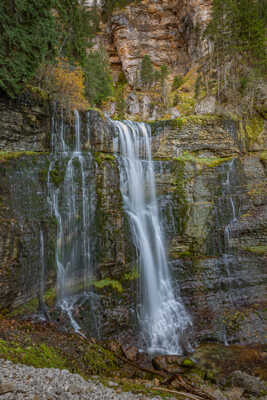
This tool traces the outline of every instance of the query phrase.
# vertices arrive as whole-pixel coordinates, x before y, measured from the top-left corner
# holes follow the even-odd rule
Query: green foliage
[[[124,279],[129,281],[138,279],[139,277],[139,273],[136,267],[131,271],[132,272],[126,273],[125,272]]]
[[[212,44],[212,50],[210,54],[210,65],[211,69],[215,68],[217,81],[217,93],[219,98],[222,92],[225,94],[229,88],[236,91],[238,88],[241,94],[249,94],[251,98],[254,96],[256,82],[259,77],[266,74],[267,59],[266,56],[266,5],[264,8],[262,0],[214,0],[212,8],[211,20],[206,30],[205,34]]]
[[[113,88],[112,77],[108,65],[105,53],[103,50],[92,52],[88,55],[83,63],[83,67],[85,76],[85,94],[89,101],[91,105],[99,105],[107,98],[113,95]]]
[[[180,100],[179,99],[179,95],[177,94],[176,93],[173,99],[173,107],[177,106],[178,105]]]
[[[112,352],[103,348],[98,345],[90,344],[90,348],[88,345],[88,351],[82,353],[82,359],[86,366],[87,365],[92,375],[96,375],[105,374],[109,375],[112,370],[118,369],[118,361]]]
[[[174,78],[172,85],[172,91],[174,91],[178,89],[183,83],[183,78],[180,76],[176,75]]]
[[[113,11],[117,8],[121,8],[125,7],[134,1],[141,1],[139,0],[105,0],[105,4],[102,11],[102,18],[104,22],[108,22],[107,21],[112,14]]]
[[[169,73],[168,68],[168,66],[164,64],[164,66],[163,64],[160,68],[160,75],[159,75],[161,83],[164,84],[164,82],[167,77]]]
[[[39,368],[57,368],[61,369],[65,368],[65,362],[62,358],[53,348],[43,344],[30,346],[23,348],[18,345],[14,343],[8,343],[0,339],[0,354],[1,358],[7,359],[12,361],[16,363],[20,363],[33,366]]]
[[[1,0],[0,5],[0,88],[10,96],[16,95],[19,91],[22,85],[29,81],[34,75],[40,64],[45,61],[46,56],[53,57],[55,54],[57,34],[55,21],[51,13],[51,8],[55,6],[55,0]]]
[[[108,286],[109,287],[111,287],[116,290],[117,290],[120,294],[123,290],[122,286],[119,281],[113,280],[109,279],[111,278],[107,278],[102,280],[97,281],[93,281],[92,284],[97,288],[101,289]]]
[[[154,70],[153,65],[151,59],[149,55],[145,55],[142,60],[141,65],[141,69],[140,74],[141,80],[144,86],[146,86],[150,87],[152,84],[154,80]]]
[[[73,61],[78,61],[82,64],[86,62],[87,57],[86,52],[87,48],[91,46],[91,41],[99,28],[99,18],[96,6],[91,9],[85,6],[86,0],[56,0],[56,7],[57,13],[56,17],[59,34],[58,44],[59,48],[59,55],[64,56]]]

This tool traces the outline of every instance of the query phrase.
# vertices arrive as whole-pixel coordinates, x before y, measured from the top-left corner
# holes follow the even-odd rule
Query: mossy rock
[[[182,362],[181,366],[184,367],[189,368],[193,368],[197,365],[196,364],[193,360],[189,358],[185,358]]]
[[[15,343],[9,343],[1,339],[0,340],[0,357],[11,361],[15,363],[20,363],[32,366],[38,368],[56,368],[63,369],[66,367],[66,363],[63,357],[53,348],[45,344],[36,345],[28,346],[24,348]]]
[[[256,254],[257,255],[267,255],[267,246],[263,245],[262,246],[258,245],[260,246],[253,246],[244,248],[245,251]]]

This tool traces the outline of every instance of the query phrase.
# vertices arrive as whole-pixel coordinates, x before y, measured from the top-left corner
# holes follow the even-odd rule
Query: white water
[[[235,255],[230,254],[231,250],[231,246],[232,228],[238,217],[239,211],[235,203],[233,196],[233,189],[231,179],[235,174],[235,158],[225,165],[224,169],[226,170],[226,177],[223,183],[224,191],[224,196],[229,199],[228,210],[229,208],[230,219],[229,223],[225,226],[224,231],[224,250],[222,256],[228,281],[228,301],[234,305],[234,298],[232,284],[232,276],[231,267],[235,260]],[[224,325],[223,340],[225,345],[229,345],[226,332],[225,326]]]
[[[90,153],[83,154],[81,151],[80,128],[80,118],[79,113],[75,110],[75,142],[73,151],[66,143],[64,137],[64,132],[65,128],[63,116],[62,114],[58,133],[55,127],[55,120],[53,124],[52,135],[52,146],[53,152],[50,164],[48,177],[49,201],[51,205],[52,213],[55,217],[57,222],[57,235],[56,254],[57,276],[57,304],[68,316],[71,324],[76,332],[80,332],[80,327],[74,316],[76,305],[81,304],[90,297],[88,290],[92,276],[91,260],[90,253],[90,225],[93,212],[93,208],[88,186],[86,183],[86,173],[87,173],[92,161]],[[62,169],[66,165],[64,176],[64,184],[57,186],[51,178],[51,174],[54,169],[57,168],[60,161]]]
[[[123,122],[112,122],[118,130],[120,142],[120,186],[124,204],[124,208],[129,218],[133,239],[139,255],[139,263],[141,275],[141,303],[139,317],[143,336],[147,344],[147,350],[152,353],[177,354],[182,354],[182,344],[185,340],[186,329],[192,325],[190,317],[187,313],[180,297],[174,295],[164,243],[163,234],[161,229],[155,189],[155,182],[151,152],[151,140],[149,127],[143,123]]]

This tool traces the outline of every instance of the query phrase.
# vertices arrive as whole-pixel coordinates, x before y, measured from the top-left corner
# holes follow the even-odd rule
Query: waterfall
[[[94,215],[94,195],[95,189],[92,184],[88,185],[88,177],[93,164],[91,153],[81,151],[81,125],[79,112],[75,110],[74,114],[75,132],[75,142],[72,150],[65,140],[65,122],[62,114],[59,122],[54,118],[52,122],[52,154],[50,162],[48,178],[49,199],[52,213],[55,217],[57,222],[56,260],[57,272],[57,304],[67,315],[73,328],[77,332],[82,332],[75,316],[80,305],[87,301],[92,304],[93,296],[89,289],[93,272],[91,256],[90,228]],[[57,177],[61,177],[62,182],[59,186],[53,180],[53,173]]]
[[[185,309],[179,294],[175,296],[172,285],[164,243],[163,233],[161,228],[155,188],[155,181],[151,151],[151,136],[149,127],[143,123],[135,123],[128,121],[122,122],[112,121],[119,135],[120,145],[120,155],[119,159],[120,171],[120,185],[125,211],[128,216],[134,243],[137,249],[141,276],[140,280],[141,298],[140,310],[138,315],[143,336],[147,345],[147,349],[150,353],[181,354],[187,328],[191,326],[191,320]],[[115,146],[117,147],[117,140]]]
[[[40,271],[40,283],[39,302],[40,316],[42,320],[46,314],[46,310],[44,301],[45,285],[45,258],[44,239],[44,234],[42,229],[40,229],[40,262],[41,266]]]

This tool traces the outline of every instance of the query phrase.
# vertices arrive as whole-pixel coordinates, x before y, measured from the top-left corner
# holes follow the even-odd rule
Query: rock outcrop
[[[264,342],[264,313],[266,309],[264,294],[266,290],[265,275],[267,258],[266,237],[267,216],[266,179],[266,149],[252,152],[244,150],[244,133],[238,122],[213,115],[201,115],[151,123],[158,199],[174,281],[179,283],[182,297],[194,321],[195,338],[199,341],[212,340],[236,343]],[[8,118],[11,122],[0,133],[0,148],[6,147],[10,151],[0,153],[0,295],[2,312],[17,312],[18,306],[23,306],[20,312],[26,313],[37,311],[40,292],[40,230],[44,232],[46,262],[45,299],[51,316],[60,318],[55,307],[55,291],[56,269],[55,263],[56,223],[47,201],[48,191],[49,155],[43,151],[50,150],[48,144],[31,153],[22,129],[21,144],[16,137],[16,147],[20,152],[13,152],[13,132],[19,110],[14,106]],[[119,184],[119,169],[114,153],[116,145],[116,134],[110,122],[104,119],[94,110],[82,116],[81,142],[83,151],[91,151],[93,159],[92,169],[86,178],[93,181],[92,192],[96,202],[96,213],[92,229],[94,251],[92,256],[98,280],[111,279],[122,287],[122,291],[110,286],[96,289],[99,302],[100,336],[104,338],[118,338],[130,340],[138,328],[136,316],[136,303],[138,276],[136,272],[136,254],[129,232],[128,222],[123,210]],[[90,314],[84,305],[74,314],[84,331],[90,326]],[[36,143],[49,143],[50,129],[36,131]],[[67,140],[73,141],[73,128],[70,124],[66,130]],[[58,163],[57,179],[61,176],[64,163]],[[49,127],[49,119],[43,122]]]
[[[141,61],[144,55],[149,55],[154,65],[158,67],[165,64],[177,72],[184,73],[189,69],[193,61],[203,54],[205,50],[205,42],[199,42],[199,36],[205,27],[209,17],[211,0],[192,0],[188,1],[182,0],[154,0],[152,1],[144,0],[136,3],[132,3],[123,9],[115,10],[107,26],[107,35],[103,35],[104,39],[104,43],[109,55],[111,67],[114,72],[119,71],[121,66],[129,83],[133,87],[138,85],[138,81]]]

